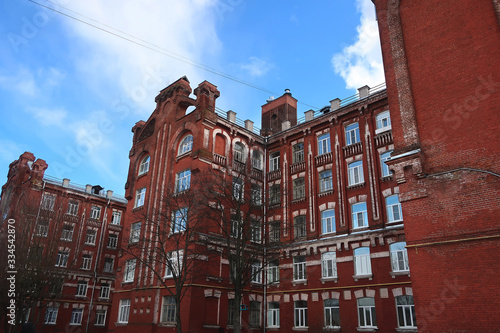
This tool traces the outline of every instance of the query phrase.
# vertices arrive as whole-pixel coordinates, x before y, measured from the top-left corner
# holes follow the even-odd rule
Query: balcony
[[[227,164],[227,157],[214,153],[213,156],[213,162],[217,164],[222,166],[226,166]]]
[[[272,181],[281,178],[281,171],[279,168],[278,170],[270,171],[267,175],[268,181]]]
[[[290,168],[290,173],[293,174],[300,172],[305,171],[305,162],[303,161],[291,165]]]
[[[393,143],[392,131],[387,131],[379,134],[374,137],[375,141],[375,144],[377,148],[383,146]]]
[[[344,157],[349,157],[355,155],[360,154],[364,151],[363,150],[362,142],[358,142],[344,147],[343,148]]]
[[[333,155],[332,152],[328,152],[328,153],[323,154],[315,157],[315,160],[316,166],[320,166],[328,163],[332,163],[333,159]]]
[[[260,180],[258,181],[263,181],[263,174],[262,170],[257,169],[253,168],[252,167],[251,176],[254,179]]]

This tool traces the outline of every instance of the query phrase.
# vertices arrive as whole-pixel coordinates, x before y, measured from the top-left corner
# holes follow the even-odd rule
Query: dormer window
[[[140,164],[139,169],[138,175],[141,175],[147,173],[149,170],[150,160],[150,156],[147,156],[143,158]]]
[[[179,146],[178,155],[182,155],[191,151],[192,150],[193,142],[193,136],[189,134],[183,138]]]

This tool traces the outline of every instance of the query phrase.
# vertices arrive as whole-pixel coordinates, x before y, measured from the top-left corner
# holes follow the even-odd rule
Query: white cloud
[[[273,65],[268,63],[264,60],[257,57],[250,57],[249,59],[249,63],[245,64],[242,64],[240,67],[245,70],[249,72],[249,74],[253,77],[259,77],[264,75],[268,73],[273,67]]]
[[[332,64],[335,72],[341,76],[346,82],[346,88],[351,89],[356,89],[365,85],[373,86],[381,83],[385,81],[381,50],[377,22],[375,16],[375,8],[371,0],[357,0],[357,6],[358,10],[361,14],[360,24],[357,28],[358,35],[355,43],[344,48],[342,52],[334,55],[332,59]]]
[[[27,109],[42,125],[47,126],[53,126],[64,127],[64,121],[67,116],[67,111],[62,109],[51,109],[32,107]]]
[[[25,96],[32,97],[36,95],[38,91],[35,79],[33,73],[28,69],[23,67],[18,70],[16,74],[10,75],[0,75],[0,85],[3,89],[15,92],[16,93],[20,93]]]

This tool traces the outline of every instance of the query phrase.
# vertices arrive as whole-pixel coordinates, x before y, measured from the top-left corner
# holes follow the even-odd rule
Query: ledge
[[[337,283],[338,281],[338,277],[331,277],[323,278],[324,277],[320,278],[320,282],[321,280],[322,284],[325,284],[325,282],[333,282]]]
[[[352,184],[354,185],[349,185],[348,184],[347,189],[355,189],[360,188],[365,186],[365,182],[361,182],[363,183]]]
[[[340,326],[336,326],[334,327],[323,327],[323,332],[339,332],[341,331],[341,327]]]
[[[391,278],[395,278],[397,276],[401,276],[408,275],[406,276],[410,277],[410,271],[399,271],[395,272],[389,272],[389,274],[393,277]]]
[[[292,330],[295,331],[302,331],[307,332],[309,331],[309,327],[293,327]]]
[[[372,280],[373,274],[367,274],[365,275],[353,275],[353,279],[356,281],[360,280],[361,279],[367,279]]]
[[[158,327],[176,327],[176,323],[174,322],[160,322],[159,324],[158,322]]]
[[[317,195],[320,197],[322,197],[333,194],[334,192],[333,188],[332,190],[324,191],[325,192],[321,192]]]
[[[407,333],[417,333],[418,331],[419,330],[415,327],[416,328],[396,328],[396,332]]]
[[[292,285],[301,285],[299,284],[307,285],[307,279],[303,280],[293,280],[291,281]]]
[[[358,327],[356,328],[358,332],[374,332],[379,329],[378,328],[378,327]]]

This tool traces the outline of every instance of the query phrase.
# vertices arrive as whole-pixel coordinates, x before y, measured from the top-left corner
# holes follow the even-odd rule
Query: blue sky
[[[373,4],[370,0],[312,1],[186,0],[181,1],[165,0],[122,1],[32,0],[38,2],[6,0],[0,3],[0,108],[2,115],[0,125],[0,184],[5,182],[9,164],[25,151],[30,151],[50,164],[46,174],[59,178],[69,178],[74,183],[100,185],[121,195],[128,171],[128,152],[131,146],[131,129],[137,121],[147,119],[155,107],[154,98],[160,90],[184,75],[188,76],[193,90],[203,79],[217,85],[221,94],[216,105],[224,110],[234,110],[241,119],[252,119],[259,128],[261,107],[270,96],[279,96],[288,88],[298,100],[298,117],[313,107],[321,108],[337,97],[342,98],[355,94],[357,88],[366,84],[373,86],[384,81],[383,70]],[[242,84],[223,76],[230,76],[248,84]]]

